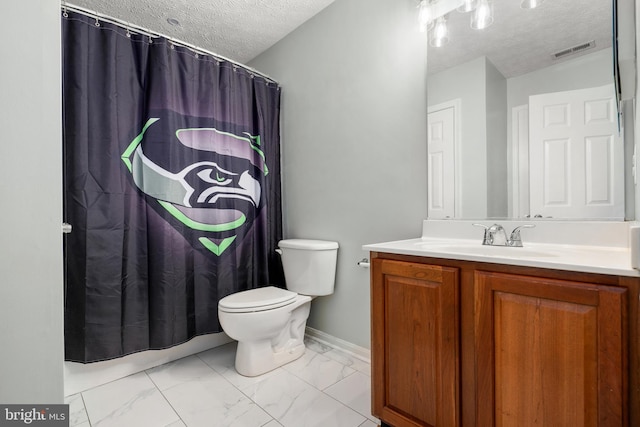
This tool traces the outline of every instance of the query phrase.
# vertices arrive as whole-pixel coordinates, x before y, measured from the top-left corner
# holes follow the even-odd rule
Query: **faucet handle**
[[[521,234],[520,230],[523,228],[533,228],[536,226],[532,224],[524,224],[513,229],[510,238],[508,242],[508,245],[514,247],[523,247],[522,243]]]
[[[471,225],[484,228],[484,235],[482,244],[485,245],[492,245],[493,239],[493,235],[491,231],[490,232],[490,227],[483,224],[478,223],[474,223]]]

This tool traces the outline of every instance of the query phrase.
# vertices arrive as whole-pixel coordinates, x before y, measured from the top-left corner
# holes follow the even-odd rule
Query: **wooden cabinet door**
[[[456,426],[459,422],[459,403],[458,312],[457,308],[458,290],[458,269],[389,260],[373,259],[372,271],[372,413],[393,427],[416,426]]]
[[[626,356],[623,341],[626,289],[549,279],[476,271],[474,280],[477,399],[477,426],[535,427],[626,426]]]

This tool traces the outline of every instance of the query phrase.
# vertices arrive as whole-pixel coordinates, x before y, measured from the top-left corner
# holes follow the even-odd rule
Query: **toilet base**
[[[299,358],[305,353],[305,344],[302,342],[289,348],[285,348],[279,351],[274,352],[271,340],[267,339],[261,341],[248,343],[238,342],[235,364],[236,371],[243,376],[252,377],[264,374]]]

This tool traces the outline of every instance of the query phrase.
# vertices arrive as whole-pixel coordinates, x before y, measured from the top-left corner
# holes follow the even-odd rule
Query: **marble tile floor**
[[[68,397],[66,401],[70,406],[71,427],[255,427],[375,427],[379,422],[370,412],[371,389],[370,364],[337,349],[331,348],[312,339],[306,339],[307,349],[301,358],[262,376],[251,378],[241,376],[234,370],[235,342],[150,369]]]

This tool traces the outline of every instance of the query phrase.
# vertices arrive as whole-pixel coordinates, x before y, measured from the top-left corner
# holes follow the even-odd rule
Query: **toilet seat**
[[[229,295],[221,299],[218,305],[220,310],[224,312],[237,313],[264,311],[279,308],[291,304],[295,301],[298,294],[294,292],[272,286],[258,288],[240,292]]]

